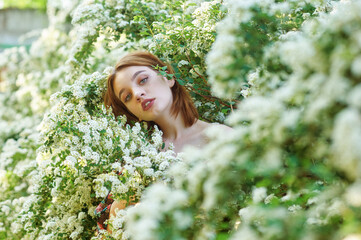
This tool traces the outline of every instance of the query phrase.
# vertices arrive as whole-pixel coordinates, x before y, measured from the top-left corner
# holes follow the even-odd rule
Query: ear
[[[173,87],[175,83],[175,79],[174,78],[170,79],[170,80],[165,77],[163,77],[164,79],[167,83],[170,88],[172,88]]]

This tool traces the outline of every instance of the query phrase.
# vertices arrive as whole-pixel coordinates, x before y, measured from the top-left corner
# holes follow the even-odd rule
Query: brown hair
[[[107,83],[107,90],[104,96],[104,102],[106,107],[111,107],[113,112],[116,117],[123,114],[127,117],[127,123],[132,125],[134,122],[138,122],[138,118],[128,110],[122,101],[115,95],[113,84],[117,73],[123,69],[127,67],[134,66],[144,66],[154,69],[153,65],[161,67],[167,66],[167,73],[174,74],[174,70],[169,64],[162,62],[159,58],[148,52],[142,51],[137,51],[128,54],[121,58],[117,64],[114,71],[108,76]],[[183,118],[184,122],[187,127],[191,126],[195,123],[199,116],[197,111],[189,94],[186,90],[184,86],[180,85],[176,80],[171,90],[173,97],[173,103],[171,109],[171,114],[176,117],[180,113]]]

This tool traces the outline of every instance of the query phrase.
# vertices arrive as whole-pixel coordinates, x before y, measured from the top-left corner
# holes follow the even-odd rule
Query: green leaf
[[[177,79],[178,83],[182,86],[186,85],[185,84],[185,82],[181,79]]]

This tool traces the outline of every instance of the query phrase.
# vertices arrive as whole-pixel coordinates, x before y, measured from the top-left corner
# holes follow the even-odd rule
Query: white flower
[[[75,165],[77,162],[76,158],[75,158],[72,156],[67,156],[66,159],[63,164],[69,167],[74,169]]]
[[[264,187],[260,187],[258,188],[254,188],[252,192],[252,198],[255,203],[258,203],[264,200],[267,196],[267,189]]]
[[[263,160],[260,164],[261,171],[268,171],[272,170],[279,169],[282,163],[281,158],[281,149],[280,149],[277,147],[271,147],[265,154],[262,160]]]
[[[350,93],[347,98],[347,101],[350,105],[355,107],[361,109],[361,84],[359,84],[355,86]]]
[[[361,181],[357,181],[347,188],[345,195],[345,197],[348,203],[353,206],[356,207],[360,207],[361,205]]]
[[[344,238],[341,240],[361,240],[361,234],[352,234],[348,235]]]
[[[86,94],[81,88],[80,86],[74,86],[73,93],[75,97],[79,98],[83,98]]]
[[[332,162],[334,166],[346,172],[350,178],[355,178],[361,175],[361,165],[360,161],[361,157],[361,149],[360,145],[361,141],[361,117],[359,111],[352,109],[345,109],[338,114],[335,120],[335,126],[332,133],[333,141],[333,146],[332,146],[334,153],[332,157]]]
[[[115,185],[113,187],[113,191],[120,194],[126,193],[129,189],[129,187],[125,184],[119,183],[121,184]]]
[[[1,208],[1,212],[5,213],[5,215],[9,215],[10,211],[11,210],[9,206],[3,205]]]
[[[287,201],[295,199],[297,197],[298,197],[299,194],[293,192],[289,190],[286,195],[284,195],[281,199],[281,201]]]
[[[96,152],[92,152],[92,159],[93,159],[95,163],[99,163],[100,159],[100,155]]]
[[[106,149],[112,149],[113,145],[113,143],[112,139],[107,139],[104,141],[104,145]]]
[[[121,171],[122,169],[122,167],[120,163],[118,162],[114,162],[116,163],[112,163],[111,167],[112,165],[112,169],[114,169],[116,171]]]
[[[137,145],[133,142],[131,142],[131,144],[129,148],[130,152],[133,153],[137,150]]]
[[[90,144],[92,142],[92,138],[91,138],[90,134],[85,134],[83,137],[84,143],[86,144]]]
[[[150,168],[148,168],[144,170],[144,174],[147,176],[153,176],[154,174],[154,169]]]
[[[79,131],[84,132],[82,133],[89,134],[90,132],[90,130],[88,126],[83,123],[79,123],[77,127],[78,127]]]
[[[174,219],[179,229],[185,229],[190,226],[193,222],[193,218],[190,214],[180,211],[175,211],[173,214]]]
[[[182,66],[190,64],[188,63],[190,62],[183,60],[181,60],[180,62],[179,60],[178,67],[182,67]]]
[[[295,204],[291,206],[287,209],[291,212],[294,213],[299,211],[303,209],[302,208],[300,205],[295,205]]]
[[[272,199],[276,198],[274,194],[273,193],[269,195],[265,198],[264,202],[265,204],[269,204],[272,200]]]
[[[140,123],[138,122],[136,122],[132,129],[134,135],[135,133],[135,135],[139,134],[139,133],[141,130]]]
[[[231,237],[231,240],[245,239],[250,240],[259,240],[259,237],[257,233],[253,229],[248,226],[246,226],[238,229],[235,234]]]
[[[128,165],[128,164],[124,166],[124,168],[128,173],[132,175],[133,174],[134,174],[135,169],[132,165]]]
[[[159,165],[159,169],[162,170],[164,170],[168,168],[169,166],[169,162],[165,161],[161,162],[161,164]]]
[[[152,136],[152,141],[154,142],[155,146],[159,148],[161,145],[162,147],[163,141],[162,136],[162,132],[161,132],[157,129]]]

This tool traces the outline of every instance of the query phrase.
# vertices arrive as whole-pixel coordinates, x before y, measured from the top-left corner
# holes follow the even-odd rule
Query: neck
[[[178,114],[177,117],[170,116],[158,119],[157,119],[156,123],[162,131],[163,133],[163,139],[172,142],[176,141],[178,139],[182,138],[183,135],[185,135],[186,131],[189,127],[185,126],[185,124],[183,118],[181,114]]]

